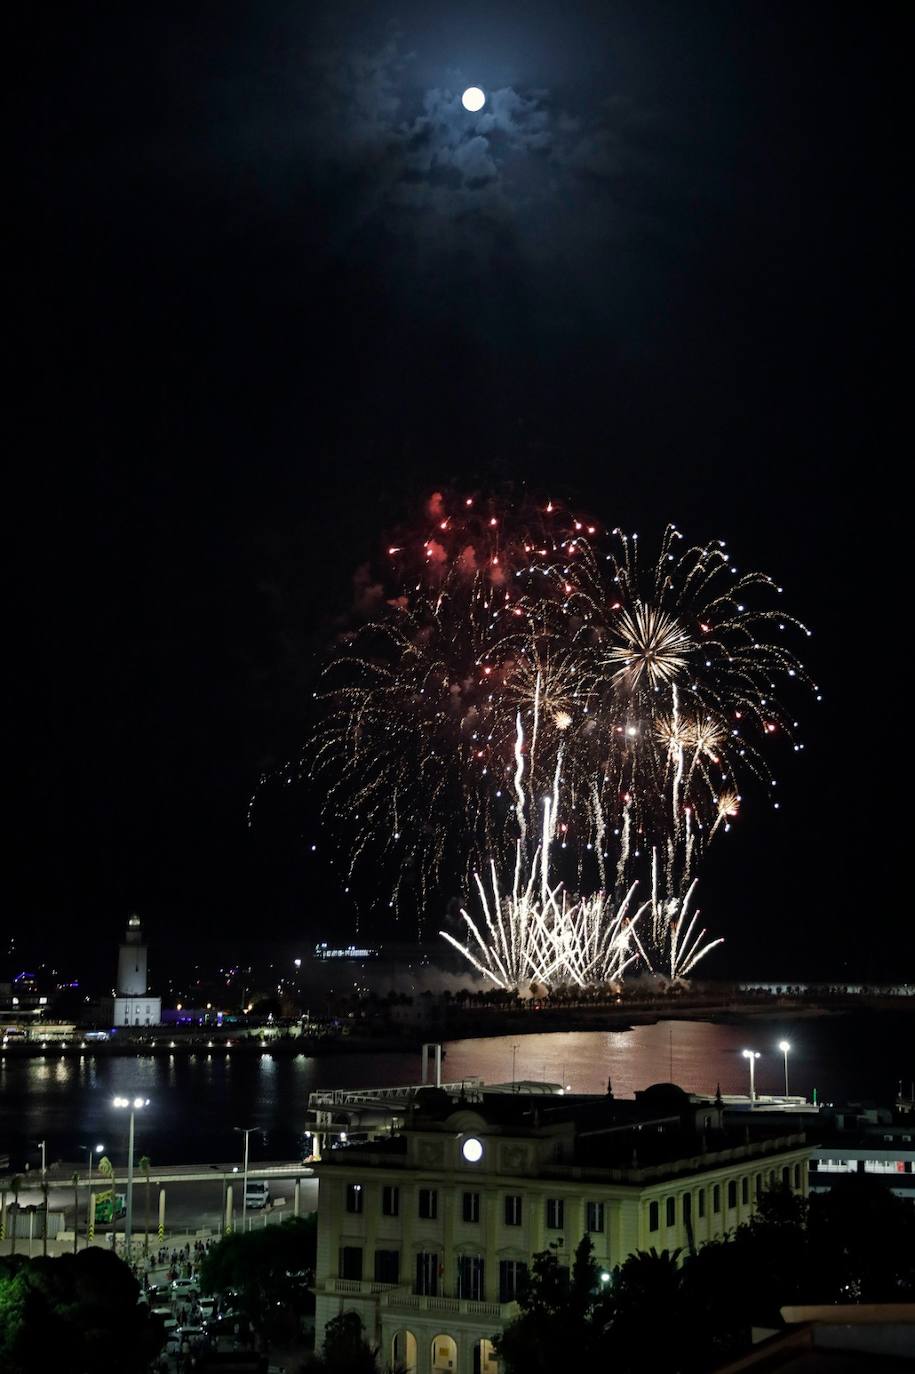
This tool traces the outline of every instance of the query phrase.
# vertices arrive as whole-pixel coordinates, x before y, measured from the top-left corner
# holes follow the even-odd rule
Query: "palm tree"
[[[15,1254],[16,1250],[17,1229],[18,1225],[19,1207],[18,1197],[23,1180],[20,1175],[16,1175],[11,1179],[10,1188],[13,1194],[13,1201],[12,1208],[16,1209],[11,1224],[11,1255]]]
[[[148,1257],[149,1249],[150,1209],[150,1175],[151,1161],[147,1155],[143,1155],[138,1162],[139,1167],[145,1177],[145,1228],[144,1255]]]
[[[111,1213],[112,1221],[112,1229],[116,1234],[116,1226],[114,1206],[114,1192],[115,1178],[113,1165],[108,1157],[103,1155],[98,1162],[97,1171],[98,1175],[106,1180],[110,1193],[112,1204],[112,1209]]]
[[[79,1173],[73,1172],[71,1180],[74,1187],[74,1219],[73,1228],[74,1232],[73,1241],[73,1245],[74,1255],[78,1250],[79,1209],[78,1207],[78,1195]]]

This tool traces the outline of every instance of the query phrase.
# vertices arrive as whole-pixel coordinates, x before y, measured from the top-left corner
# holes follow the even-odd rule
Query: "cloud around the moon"
[[[624,234],[645,212],[645,199],[637,183],[652,173],[645,135],[654,122],[621,100],[574,112],[547,88],[523,90],[508,85],[486,90],[486,105],[476,114],[461,106],[462,83],[457,79],[418,90],[409,80],[411,60],[392,40],[371,51],[338,50],[313,55],[308,84],[307,151],[332,205],[340,193],[341,211],[333,228],[345,239],[373,229],[386,232],[422,258],[460,251],[485,260],[509,237],[516,248],[537,258],[561,247],[574,222],[573,238],[608,235],[608,218],[593,214],[595,192],[620,210],[609,216],[610,234]],[[587,216],[577,203],[587,197]]]

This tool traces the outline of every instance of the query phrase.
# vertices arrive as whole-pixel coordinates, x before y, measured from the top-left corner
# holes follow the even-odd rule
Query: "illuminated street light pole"
[[[92,1193],[91,1188],[92,1166],[93,1154],[101,1155],[105,1148],[104,1144],[97,1144],[94,1146],[85,1145],[80,1148],[87,1152],[88,1163],[87,1184],[88,1199],[87,1204],[87,1239],[89,1235],[91,1219],[90,1216],[90,1211],[92,1204]]]
[[[41,1152],[41,1175],[43,1196],[44,1214],[43,1245],[42,1249],[43,1257],[47,1256],[48,1207],[47,1167],[46,1162],[46,1140],[30,1142]]]
[[[125,1231],[125,1254],[128,1265],[131,1261],[133,1182],[135,1123],[135,1112],[150,1104],[149,1100],[138,1096],[132,1099],[117,1097],[113,1099],[113,1105],[116,1109],[129,1109],[128,1162]]]
[[[791,1048],[790,1042],[786,1040],[781,1040],[778,1045],[779,1050],[783,1053],[784,1059],[785,1095],[786,1099],[789,1094],[788,1063],[788,1055]]]
[[[751,1110],[755,1105],[756,1098],[755,1091],[755,1061],[760,1057],[760,1053],[752,1050],[744,1049],[742,1053],[749,1063],[750,1087],[750,1098]]]
[[[243,1181],[242,1230],[244,1234],[247,1230],[247,1195],[249,1152],[249,1135],[258,1128],[254,1127],[248,1128],[233,1127],[233,1131],[243,1134],[245,1139],[244,1150]]]
[[[104,1144],[97,1144],[94,1146],[85,1145],[80,1148],[87,1153],[88,1163],[87,1185],[91,1188],[92,1166],[92,1154],[101,1155],[105,1148]]]

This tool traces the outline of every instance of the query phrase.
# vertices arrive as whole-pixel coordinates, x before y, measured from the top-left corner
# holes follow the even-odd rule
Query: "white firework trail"
[[[531,857],[527,848],[527,797],[524,785],[524,733],[519,711],[516,721],[514,785],[520,836],[516,843],[511,894],[502,895],[496,859],[490,858],[488,883],[477,873],[473,874],[483,920],[478,922],[462,907],[467,939],[464,943],[446,931],[439,932],[484,977],[506,992],[528,992],[533,987],[617,985],[639,960],[647,972],[662,971],[672,985],[681,982],[720,940],[707,941],[705,928],[695,931],[699,912],[689,915],[696,884],[695,879],[682,898],[661,894],[658,849],[652,848],[650,897],[636,906],[637,882],[633,882],[619,902],[602,890],[587,897],[575,897],[550,880],[550,852],[557,828],[560,801],[561,751],[556,763],[551,794],[543,799],[542,839]],[[650,936],[644,945],[638,934],[638,924],[650,912]],[[624,812],[623,836],[625,853],[629,844],[629,807]],[[690,813],[686,811],[687,846],[690,842]]]
[[[534,983],[548,987],[571,983],[580,987],[617,982],[640,957],[648,964],[648,957],[637,935],[637,923],[652,904],[648,900],[635,908],[636,882],[618,905],[601,892],[581,900],[563,891],[561,884],[550,886],[543,848],[537,849],[524,885],[519,882],[520,863],[516,861],[514,886],[510,895],[501,896],[495,862],[491,862],[489,887],[475,874],[479,900],[488,937],[464,908],[461,912],[469,936],[465,944],[444,930],[439,933],[494,985],[510,992],[527,991]],[[548,833],[550,803],[546,801],[544,833]]]
[[[682,983],[689,974],[710,951],[723,942],[723,937],[707,941],[705,927],[695,931],[700,913],[698,909],[690,916],[690,907],[698,881],[693,879],[682,900],[675,898],[661,904],[660,915],[653,913],[653,928],[656,958],[662,962],[671,985]]]
[[[516,715],[516,738],[514,751],[515,761],[514,786],[517,798],[516,809],[520,839],[522,845],[526,838],[527,828],[525,806],[525,796],[522,784],[524,771],[523,744],[524,736],[520,709]]]
[[[617,886],[621,886],[623,881],[625,872],[629,857],[630,835],[631,799],[627,796],[624,804],[620,850],[616,876],[617,880]]]

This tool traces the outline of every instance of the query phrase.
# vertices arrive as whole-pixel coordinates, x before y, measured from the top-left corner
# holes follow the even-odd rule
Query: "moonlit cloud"
[[[646,163],[630,133],[636,120],[625,102],[605,102],[583,113],[566,110],[546,87],[524,90],[506,86],[488,90],[485,108],[473,115],[461,106],[461,76],[418,91],[412,78],[411,59],[391,40],[372,52],[336,52],[314,57],[309,79],[310,152],[332,205],[338,192],[345,208],[335,226],[343,236],[363,233],[371,227],[396,234],[400,251],[436,256],[459,250],[486,257],[509,235],[516,247],[538,256],[560,249],[574,220],[574,238],[589,232],[578,204],[585,195],[591,201],[587,219],[595,234],[607,235],[607,220],[593,213],[595,189],[613,202],[615,180],[628,179],[628,205],[609,217],[613,233],[632,222],[640,201],[631,188]]]

